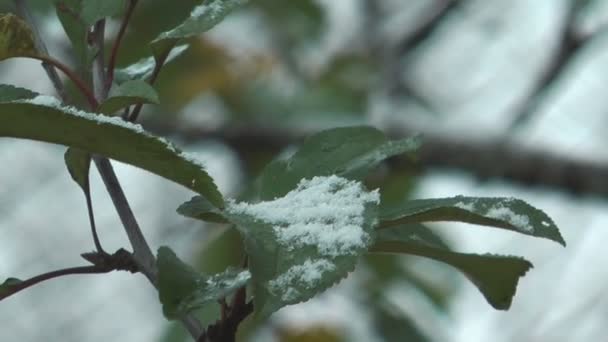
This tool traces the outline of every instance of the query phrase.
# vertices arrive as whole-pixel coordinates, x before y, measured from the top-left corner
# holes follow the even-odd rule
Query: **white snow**
[[[477,200],[472,200],[467,203],[460,201],[453,206],[469,211],[474,212],[476,211],[486,217],[508,222],[516,228],[523,232],[527,232],[529,233],[534,231],[534,227],[530,223],[529,217],[525,215],[517,214],[505,205],[513,201],[515,198],[509,198],[504,201],[488,208],[487,209],[483,203],[480,208],[476,208],[477,204]],[[549,226],[548,222],[544,221],[541,223],[545,226]]]
[[[71,106],[65,106],[56,97],[45,95],[39,95],[34,98],[14,101],[16,103],[26,103],[53,108],[72,115],[96,122],[98,124],[108,124],[125,128],[148,137],[156,139],[166,145],[167,149],[173,152],[177,152],[176,148],[174,147],[172,143],[161,137],[154,136],[143,129],[141,125],[126,121],[117,116],[109,116],[93,113],[83,111]]]
[[[182,152],[178,155],[184,159],[198,166],[202,169],[206,169],[205,162],[204,163],[205,156],[204,154],[196,152]],[[193,178],[192,182],[193,186],[195,184],[195,180]]]
[[[460,208],[464,210],[470,211],[474,211],[475,210],[475,206],[473,201],[469,203],[465,203],[461,201],[461,202],[456,203],[454,206]]]
[[[282,293],[282,300],[287,301],[294,300],[299,296],[299,292],[295,287],[311,289],[318,284],[322,277],[323,273],[334,270],[335,266],[331,261],[324,259],[312,260],[309,258],[302,264],[293,266],[283,273],[277,278],[270,281],[268,286],[270,291],[275,293],[277,292]]]
[[[85,118],[97,122],[98,124],[105,123],[123,127],[134,131],[138,133],[142,133],[147,134],[141,125],[125,121],[119,117],[114,117],[91,113],[83,111],[71,106],[64,106],[56,97],[45,95],[39,95],[34,98],[14,102],[28,103],[53,108],[72,115]]]
[[[154,68],[156,62],[154,57],[150,56],[142,59],[137,62],[119,70],[125,74],[130,78],[146,78],[150,76]],[[167,63],[171,61],[180,55],[186,50],[188,49],[188,44],[184,44],[174,47],[169,54],[165,63]]]
[[[205,283],[209,289],[209,287],[216,289],[220,289],[231,288],[239,285],[244,283],[251,278],[251,274],[249,270],[243,270],[237,274],[234,278],[227,279],[223,273],[213,276],[205,280]]]
[[[210,17],[214,18],[219,15],[220,15],[223,9],[222,0],[218,1],[213,1],[209,3],[199,5],[192,10],[190,16],[193,18],[197,18],[206,14],[209,13]]]
[[[529,218],[525,215],[520,215],[515,213],[510,209],[501,204],[499,204],[490,208],[485,216],[496,219],[506,221],[517,228],[525,232],[533,232],[534,228],[530,224]]]
[[[379,203],[379,195],[378,190],[367,192],[360,182],[348,180],[338,176],[333,175],[301,180],[297,187],[282,198],[253,204],[231,202],[227,210],[234,214],[247,214],[272,225],[279,243],[284,247],[290,250],[307,246],[316,246],[319,253],[324,256],[333,257],[357,253],[360,248],[364,248],[370,242],[370,235],[363,229],[365,205],[369,203]]]

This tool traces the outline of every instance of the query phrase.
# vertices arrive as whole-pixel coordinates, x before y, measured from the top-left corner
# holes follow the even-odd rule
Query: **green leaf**
[[[143,130],[141,126],[126,122],[117,117],[111,117],[80,111],[74,108],[62,106],[54,97],[39,96],[32,100],[23,100],[15,102],[0,103],[0,136],[23,138],[54,143],[79,148],[94,154],[99,154],[149,171],[173,181],[197,192],[219,207],[223,206],[223,198],[210,176],[205,172],[204,167],[196,158],[175,148],[172,144]]]
[[[151,76],[156,62],[153,56],[151,56],[142,59],[124,68],[119,68],[115,70],[115,77],[116,82],[121,83],[131,80],[138,79],[145,80]],[[188,44],[183,44],[172,49],[167,58],[165,64],[170,62],[184,53],[188,48]]]
[[[532,236],[550,239],[565,246],[565,242],[553,220],[542,211],[519,199],[511,198],[492,198],[456,196],[449,198],[409,200],[389,207],[381,207],[379,217],[381,223],[380,228],[403,224],[438,221],[456,221],[501,228]]]
[[[80,186],[87,196],[89,192],[89,171],[90,167],[91,157],[90,153],[80,149],[76,148],[68,148],[64,155],[64,159],[69,172],[73,180]]]
[[[109,96],[99,107],[99,112],[106,114],[111,114],[123,108],[139,103],[147,103],[158,104],[159,102],[158,95],[155,89],[148,83],[142,80],[135,80],[131,81],[128,81],[114,88],[110,91]]]
[[[63,0],[56,3],[56,14],[62,26],[72,45],[75,57],[79,64],[80,70],[87,72],[89,71],[88,65],[91,63],[96,52],[88,46],[87,40],[89,27],[85,23],[81,15],[83,0]]]
[[[248,283],[251,277],[249,270],[242,271],[230,268],[221,273],[210,276],[201,275],[190,266],[179,259],[171,249],[163,246],[159,248],[157,261],[159,298],[163,306],[163,313],[169,319],[178,319],[193,310],[200,308],[209,303],[214,302],[229,295]]]
[[[366,251],[373,238],[379,196],[377,192],[366,192],[361,183],[336,176],[316,177],[310,180],[302,180],[295,189],[283,197],[270,201],[253,204],[231,202],[225,211],[225,217],[236,225],[244,240],[253,282],[254,305],[257,316],[266,317],[283,306],[308,300],[339,281],[353,270],[361,254]]]
[[[224,216],[224,214],[205,198],[201,196],[193,196],[189,201],[185,202],[178,207],[177,212],[184,216],[209,222],[221,223],[225,223],[229,222]]]
[[[125,5],[126,0],[82,0],[82,6],[81,17],[84,22],[88,26],[92,25],[99,20],[108,17],[116,16],[120,14],[123,10]]]
[[[162,33],[150,43],[154,55],[157,60],[168,54],[173,47],[182,39],[198,35],[209,30],[222,21],[230,12],[244,4],[247,0],[209,0],[193,9],[189,17],[178,26],[168,31]]]
[[[401,140],[389,141],[382,132],[372,127],[359,126],[336,128],[320,132],[307,138],[294,155],[286,159],[276,159],[266,166],[259,178],[260,194],[261,199],[272,199],[284,195],[298,183],[300,179],[334,174],[351,179],[361,179],[373,168],[385,159],[396,155],[415,151],[421,144],[419,137],[414,137]]]
[[[8,278],[1,284],[0,285],[0,299],[14,290],[11,288],[17,285],[22,282],[22,280],[15,278]]]
[[[14,57],[32,57],[40,55],[35,46],[34,36],[28,24],[15,15],[11,13],[0,15],[0,61]]]
[[[525,275],[532,265],[529,261],[519,257],[494,255],[488,254],[483,255],[458,253],[450,250],[428,237],[433,233],[421,225],[402,225],[378,231],[374,245],[370,248],[370,252],[381,253],[403,253],[427,257],[450,265],[462,272],[475,285],[494,308],[501,310],[507,310],[510,306],[518,284],[519,278]]]
[[[24,99],[28,99],[36,97],[39,94],[28,89],[17,87],[10,85],[4,84],[0,84],[0,102],[5,102]]]

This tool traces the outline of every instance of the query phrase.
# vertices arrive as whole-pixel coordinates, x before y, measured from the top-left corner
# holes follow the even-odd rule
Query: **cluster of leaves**
[[[251,288],[255,313],[263,319],[284,306],[306,301],[340,281],[353,271],[362,256],[371,253],[392,253],[422,256],[448,264],[466,275],[494,308],[504,310],[510,307],[519,279],[533,266],[526,259],[511,256],[466,254],[453,251],[423,223],[437,221],[457,221],[504,229],[565,244],[554,222],[543,212],[520,200],[509,198],[477,198],[460,196],[439,199],[405,200],[388,204],[373,197],[379,194],[366,190],[365,181],[369,173],[387,158],[416,152],[421,143],[418,137],[390,141],[380,130],[365,126],[345,127],[326,130],[308,137],[291,156],[274,158],[262,171],[255,183],[252,205],[224,199],[202,164],[169,142],[114,114],[146,103],[157,104],[159,97],[151,83],[161,66],[184,51],[183,40],[209,30],[244,2],[239,0],[211,0],[195,8],[190,16],[178,26],[157,36],[150,44],[151,56],[116,71],[108,88],[108,97],[100,101],[91,93],[86,72],[78,78],[68,68],[40,50],[28,25],[15,15],[7,14],[0,17],[0,60],[16,57],[36,58],[56,66],[67,74],[81,89],[88,102],[86,108],[75,108],[54,98],[9,85],[0,85],[0,136],[36,140],[69,146],[65,161],[72,176],[88,196],[88,172],[91,155],[102,155],[149,171],[195,191],[198,195],[178,208],[180,214],[200,220],[231,225],[241,234],[248,260],[247,270],[229,269],[217,274],[202,274],[181,260],[167,247],[160,248],[157,255],[159,297],[167,319],[180,319],[192,311],[223,299],[247,287]],[[285,242],[283,231],[293,225],[292,213],[284,212],[285,218],[274,219],[239,208],[293,199],[307,181],[333,179],[340,184],[323,193],[332,196],[349,187],[359,189],[360,210],[350,213],[348,228],[361,233],[363,237],[355,247],[329,252],[320,245],[321,237],[302,244]],[[88,43],[90,29],[98,20],[122,13],[123,1],[70,0],[58,2],[57,13],[73,46],[80,68],[88,71],[97,53]],[[325,203],[303,196],[297,202],[306,210],[321,211]],[[19,280],[11,277],[0,286],[0,295],[19,285]],[[332,230],[344,230],[331,217],[324,225]],[[320,222],[307,220],[303,224],[311,229]],[[340,206],[341,198],[333,196],[334,205]]]

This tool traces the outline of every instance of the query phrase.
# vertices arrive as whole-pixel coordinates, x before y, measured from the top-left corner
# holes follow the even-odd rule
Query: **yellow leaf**
[[[38,56],[39,54],[35,46],[33,33],[27,23],[26,23],[15,15],[8,13],[0,16],[0,61],[10,58],[17,57],[31,57]]]

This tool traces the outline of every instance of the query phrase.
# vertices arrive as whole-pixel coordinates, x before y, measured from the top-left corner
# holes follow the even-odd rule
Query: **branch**
[[[157,280],[157,272],[155,264],[155,258],[138,224],[110,162],[107,158],[99,156],[93,156],[93,159],[99,171],[105,186],[118,213],[120,219],[124,227],[130,243],[133,249],[133,253],[134,259],[141,271],[155,287]]]
[[[133,249],[133,257],[140,270],[148,279],[153,286],[157,288],[157,272],[155,258],[137,222],[111,164],[107,158],[95,155],[93,159],[106,188],[118,213],[126,233]],[[95,71],[93,77],[97,97],[101,100],[105,99],[107,95],[105,88],[105,71],[103,49],[99,48],[99,54],[95,60],[93,66]],[[182,319],[182,322],[195,340],[203,334],[202,328],[200,322],[193,316],[189,315]],[[103,44],[103,32],[96,32],[95,37],[96,44]],[[96,25],[96,30],[103,30],[105,25],[98,23]]]
[[[81,266],[61,269],[41,274],[15,284],[4,289],[0,294],[0,301],[12,295],[45,281],[68,275],[81,274],[95,274],[106,273],[117,270],[129,271],[133,273],[137,272],[137,268],[133,265],[131,255],[122,248],[112,255],[105,253],[87,253],[83,254],[84,258],[94,264],[90,266]]]
[[[142,272],[156,288],[157,279],[156,275],[155,258],[146,242],[121,188],[111,165],[107,158],[99,156],[93,156],[93,158],[118,212],[125,229],[134,249],[133,260],[137,266],[138,270]],[[104,85],[105,76],[103,54],[103,32],[105,26],[103,20],[95,24],[95,30],[94,43],[99,45],[99,53],[94,62],[95,73],[94,74],[94,81],[97,99],[102,100],[107,96]],[[201,326],[197,319],[192,316],[188,316],[181,320],[184,325],[193,337],[196,339],[203,334]],[[36,41],[40,43],[40,51],[47,51],[47,50],[35,23],[30,16],[24,16],[34,32]],[[26,0],[14,0],[18,7],[27,13]],[[52,65],[47,72],[51,80],[56,74]],[[54,84],[58,92],[63,89],[61,83]]]
[[[501,139],[480,141],[476,141],[440,136],[427,132],[421,132],[423,136],[423,144],[417,155],[417,163],[407,162],[405,158],[394,159],[391,165],[399,168],[420,169],[450,169],[464,171],[481,179],[498,178],[528,185],[546,186],[577,194],[593,194],[603,196],[608,195],[608,165],[587,162],[562,156],[553,155],[549,152],[525,148]],[[169,123],[157,124],[146,122],[146,126],[150,131],[160,135],[176,135],[185,140],[194,141],[204,138],[217,139],[226,143],[236,150],[244,159],[258,151],[269,152],[278,152],[291,144],[299,142],[310,132],[291,130],[283,127],[277,128],[265,126],[245,125],[215,130],[193,127],[181,127]],[[411,129],[404,128],[388,131],[389,135],[396,138],[407,136],[419,132]]]

